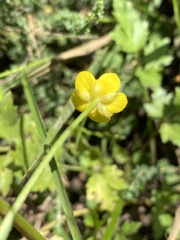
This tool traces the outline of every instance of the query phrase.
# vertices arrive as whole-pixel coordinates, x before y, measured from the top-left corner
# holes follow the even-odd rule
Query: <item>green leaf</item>
[[[7,146],[7,153],[3,155],[4,154],[0,155],[0,174],[1,178],[0,185],[0,193],[4,196],[6,196],[9,192],[11,187],[12,181],[13,183],[14,170],[7,167],[10,166],[13,162],[13,160],[8,153],[10,150],[9,146],[8,148]]]
[[[175,106],[180,107],[180,87],[176,87],[175,90],[175,95],[173,101],[174,105],[177,105]]]
[[[22,117],[21,124],[16,124],[16,132],[14,133],[13,140],[15,147],[14,149],[9,149],[6,155],[0,158],[0,174],[5,180],[5,184],[2,180],[0,186],[0,191],[5,195],[8,193],[13,177],[22,178],[23,174],[30,164],[33,161],[38,150],[41,145],[41,141],[37,132],[35,124],[30,115],[26,114]],[[54,190],[54,184],[52,184],[52,180],[50,171],[48,166],[41,176],[38,182],[33,189],[33,191],[43,191],[46,189]],[[9,132],[14,130],[13,123],[11,128],[9,123]]]
[[[121,227],[119,233],[120,231],[119,235],[128,236],[134,234],[138,231],[142,224],[141,222],[131,222],[127,220],[128,221],[125,221]]]
[[[15,146],[15,151],[10,151],[10,157],[15,161],[13,161],[15,165],[20,167],[21,168],[25,171],[30,165],[30,164],[34,159],[41,145],[41,140],[37,131],[34,121],[30,115],[28,114],[24,114],[21,121],[21,130],[18,131],[22,133],[20,134],[16,137],[15,142],[16,148]],[[52,179],[51,174],[49,170],[49,165],[44,171],[39,180],[36,184],[33,189],[33,191],[43,191],[46,189],[54,190],[54,184],[52,184]],[[16,172],[16,176],[21,177],[21,172]]]
[[[35,126],[34,122],[30,116],[31,115],[26,114],[22,116],[21,123],[18,130],[18,134],[14,140],[15,144],[15,151],[11,151],[10,154],[10,156],[14,159],[14,163],[18,166],[22,167],[24,170],[28,168],[30,164],[33,160],[41,144],[37,130]]]
[[[167,143],[169,141],[178,146],[179,148],[180,146],[180,124],[178,123],[171,124],[169,123],[165,123],[161,124],[161,125],[159,130],[161,138],[163,142],[163,143]]]
[[[17,107],[15,107],[13,102],[12,95],[9,91],[1,100],[0,105],[0,137],[12,141],[19,133],[19,125],[18,127],[19,122],[17,110]]]
[[[173,58],[172,50],[171,52],[170,49],[170,45],[171,39],[167,37],[163,38],[158,34],[151,34],[149,38],[149,41],[147,45],[145,46],[144,51],[144,57],[145,65],[147,69],[153,69],[157,71],[163,70],[162,69],[166,66],[167,66],[172,62]]]
[[[125,88],[124,92],[126,92],[126,95],[131,98],[135,97],[138,98],[144,96],[144,89],[141,83],[139,82],[141,81],[135,81],[133,80],[132,82],[131,80]]]
[[[100,227],[102,223],[101,222],[99,218],[99,215],[97,211],[95,210],[97,209],[93,209],[89,206],[88,206],[90,211],[85,215],[84,222],[86,226],[91,227],[95,227],[96,229]]]
[[[125,181],[122,177],[123,173],[121,170],[117,169],[115,165],[110,165],[112,166],[106,166],[102,169],[100,173],[94,173],[89,179],[86,185],[87,191],[87,199],[90,200],[95,199],[99,203],[102,210],[112,211],[113,210],[115,205],[119,198],[117,191],[122,190],[126,188],[126,184]]]
[[[88,147],[87,149],[87,145],[84,144],[82,142],[79,146],[79,159],[81,166],[85,168],[86,169],[90,168],[94,168],[98,167],[101,163],[102,159],[102,155],[100,149],[96,146],[94,146],[88,145]]]
[[[149,42],[146,45],[144,49],[144,67],[140,66],[137,67],[135,74],[139,79],[141,83],[145,88],[149,88],[154,89],[160,86],[161,86],[162,80],[162,76],[161,72],[165,66],[167,66],[171,63],[173,59],[173,55],[171,51],[169,46],[171,41],[170,38],[163,38],[158,34],[151,34],[149,38]]]
[[[123,164],[127,163],[130,158],[130,157],[127,153],[125,149],[123,148],[118,144],[114,143],[112,147],[112,155],[113,157],[116,161],[117,162],[121,164]]]
[[[164,117],[165,113],[165,106],[169,105],[170,104],[174,94],[170,93],[167,94],[166,90],[162,88],[158,88],[152,95],[152,102],[144,104],[144,107],[149,117],[154,118],[160,118]]]
[[[54,191],[55,189],[55,185],[53,181],[49,166],[46,166],[48,167],[44,170],[42,175],[41,175],[36,183],[32,189],[32,191],[37,192],[37,191],[42,192],[46,190],[47,189],[51,190],[49,191]]]
[[[0,85],[0,103],[2,101],[4,96],[3,91],[3,89]]]
[[[172,216],[170,214],[166,213],[163,213],[159,215],[159,222],[161,223],[162,227],[167,228],[171,226],[172,224]]]
[[[148,10],[151,12],[155,11],[156,9],[157,8],[161,5],[162,1],[163,0],[155,0],[153,1],[149,1],[148,4]]]
[[[116,165],[112,165],[110,166],[105,166],[102,170],[102,175],[106,177],[106,180],[108,184],[112,189],[121,190],[125,189],[126,188],[126,184],[123,178],[123,171],[119,169],[117,169]]]
[[[123,57],[120,53],[119,51],[119,47],[115,45],[115,47],[110,50],[112,51],[108,51],[105,56],[102,63],[103,68],[113,72],[113,71],[117,72],[122,65],[123,61]]]
[[[1,178],[0,185],[0,193],[4,196],[6,196],[8,194],[11,187],[11,185],[13,181],[13,171],[5,167],[4,167],[0,169],[0,174]]]
[[[119,45],[122,49],[122,50],[128,53],[135,53],[141,50],[144,46],[147,40],[148,34],[148,22],[142,19],[140,15],[133,6],[132,2],[124,0],[118,1],[120,0],[114,0],[113,3],[114,11],[114,15],[116,19],[118,24],[114,31],[112,36],[118,46]]]
[[[147,88],[156,89],[156,88],[161,86],[162,80],[162,74],[155,69],[154,67],[148,68],[145,66],[145,68],[143,68],[140,66],[138,66],[135,73],[136,77],[138,77],[140,81],[144,88]]]

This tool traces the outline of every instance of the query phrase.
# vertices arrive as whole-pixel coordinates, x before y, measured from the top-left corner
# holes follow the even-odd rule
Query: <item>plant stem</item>
[[[31,240],[46,240],[31,224],[18,213],[15,215],[14,222],[14,227],[21,233],[26,237]],[[10,209],[10,207],[1,197],[0,199],[0,216],[4,217]]]
[[[30,84],[24,71],[22,71],[22,76],[21,78],[24,91],[29,107],[36,125],[37,130],[41,139],[43,142],[46,137],[46,132],[41,115],[38,108],[36,100],[34,95]]]
[[[106,240],[112,239],[114,232],[115,229],[119,218],[121,214],[121,212],[123,208],[123,201],[119,200],[119,201],[116,206],[112,214],[112,217],[110,223],[107,224],[109,225],[107,225],[105,233],[103,238],[101,239]]]
[[[32,188],[35,184],[39,177],[42,173],[44,169],[50,161],[59,147],[61,147],[69,136],[70,136],[72,132],[81,122],[97,105],[98,104],[96,100],[92,102],[91,102],[84,112],[81,113],[74,121],[62,134],[57,140],[52,147],[50,146],[49,145],[49,150],[46,154],[44,158],[39,165],[35,170],[30,178],[22,190],[19,194],[16,200],[2,222],[0,228],[0,235],[2,240],[6,240],[10,231],[12,227],[15,214],[16,214],[27,197]],[[80,236],[75,239],[77,240],[81,240]]]
[[[67,220],[73,239],[81,239],[81,235],[76,221],[73,215],[73,212],[64,185],[59,172],[55,157],[53,157],[49,164],[51,171],[54,183],[56,187],[59,196],[59,200],[62,205],[64,211],[67,218]],[[22,82],[24,89],[27,101],[34,119],[40,137],[42,141],[43,142],[47,135],[37,104],[36,100],[34,96],[33,91],[29,82],[26,76],[25,72],[23,72],[22,77]]]
[[[23,178],[22,183],[22,184],[27,181],[41,161],[44,153],[44,146],[48,146],[53,144],[57,135],[61,129],[63,125],[67,122],[68,118],[70,117],[74,110],[74,106],[72,104],[71,99],[69,99],[65,106],[61,115],[56,122],[50,129],[45,140],[44,140],[42,145],[36,157],[28,169],[28,170]]]
[[[180,16],[179,9],[179,5],[177,0],[173,0],[172,3],[173,4],[174,16],[177,27],[179,31],[180,34]]]

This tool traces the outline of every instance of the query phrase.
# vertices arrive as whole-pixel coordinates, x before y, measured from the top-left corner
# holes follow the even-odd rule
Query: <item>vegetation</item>
[[[23,235],[28,239],[38,239],[91,240],[132,240],[162,240],[169,236],[168,240],[180,239],[179,229],[180,211],[176,211],[180,199],[180,148],[180,26],[180,6],[178,0],[169,1],[161,0],[115,0],[51,1],[5,0],[1,2],[0,15],[0,174],[1,178],[0,185],[0,239],[21,239]],[[70,97],[74,89],[74,80],[80,71],[89,71],[97,78],[105,73],[116,73],[121,79],[121,91],[127,95],[128,106],[120,113],[114,114],[109,122],[105,123],[94,122],[86,117],[98,103],[94,102],[81,114],[74,109]],[[176,212],[175,224],[172,228]]]

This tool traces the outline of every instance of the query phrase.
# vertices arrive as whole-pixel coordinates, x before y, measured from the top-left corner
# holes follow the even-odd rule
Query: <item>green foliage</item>
[[[169,105],[170,105],[171,101],[173,97],[173,94],[171,93],[168,94],[164,89],[159,87],[156,91],[152,93],[152,99],[151,103],[146,103],[145,102],[144,107],[149,117],[156,119],[157,118],[161,119],[166,116],[165,107]]]
[[[180,87],[176,87],[175,90],[175,95],[173,101],[174,105],[177,107],[179,107],[180,105]]]
[[[143,192],[145,188],[147,188],[148,183],[154,178],[156,177],[159,171],[157,165],[156,167],[152,166],[150,167],[146,165],[136,165],[138,166],[134,168],[132,172],[132,180],[131,184],[127,187],[123,193],[123,198],[129,201],[133,201],[134,199],[139,197],[141,192]]]
[[[109,226],[113,225],[111,235],[113,240],[150,239],[161,240],[169,234],[174,216],[175,208],[179,202],[180,180],[179,174],[180,112],[179,62],[180,62],[178,22],[178,8],[174,9],[175,16],[171,10],[173,6],[171,1],[154,0],[150,1],[116,0],[51,1],[5,0],[1,2],[0,17],[0,66],[1,71],[0,106],[0,194],[4,197],[14,197],[22,186],[21,182],[24,175],[39,151],[42,143],[40,139],[32,116],[29,111],[20,81],[19,71],[23,69],[26,73],[32,87],[46,130],[57,127],[54,123],[59,116],[65,117],[64,106],[73,91],[74,80],[77,73],[83,70],[89,70],[98,78],[103,72],[114,72],[118,74],[121,80],[121,90],[128,96],[128,106],[121,114],[116,114],[108,124],[101,124],[93,122],[88,119],[79,125],[65,144],[57,153],[57,157],[60,170],[63,174],[68,193],[74,209],[87,209],[86,214],[77,219],[82,229],[82,239],[95,240],[103,239]],[[61,208],[56,206],[57,196],[48,165],[32,190],[44,202],[48,192],[56,207],[48,213],[58,223]],[[91,54],[84,52],[84,57],[70,58],[65,62],[59,60],[59,54],[64,52],[91,40],[90,46]],[[51,235],[57,233],[61,238],[69,240],[69,233],[64,222],[60,221],[51,231]],[[100,49],[96,48],[99,38],[108,32],[112,41]],[[71,117],[66,121],[53,142],[60,136],[65,128],[72,124],[79,113],[72,113]],[[118,204],[121,208],[117,219],[114,217]],[[47,217],[46,222],[50,221]]]
[[[12,170],[11,170],[7,168],[6,169],[6,164],[10,163],[8,162],[10,161],[6,158],[8,157],[3,158],[1,156],[1,167],[0,172],[2,179],[1,183],[0,184],[1,193],[4,197],[5,196],[8,194],[11,187],[12,181],[13,183],[13,175]]]
[[[117,169],[115,165],[110,165],[112,166],[107,166],[103,167],[99,173],[93,173],[89,179],[86,186],[87,190],[87,199],[88,201],[93,200],[98,201],[96,202],[100,204],[100,209],[102,210],[113,211],[116,204],[119,199],[117,192],[117,191],[121,191],[125,189],[126,187],[126,183],[122,175],[123,173],[122,171]]]
[[[43,23],[47,29],[49,24],[53,29],[55,31],[64,31],[73,34],[86,33],[90,32],[91,27],[99,22],[99,20],[103,17],[103,13],[104,5],[103,0],[98,0],[88,13],[89,14],[82,14],[82,17],[77,11],[73,11],[69,9],[71,8],[64,8],[57,12],[52,11],[55,9],[52,9],[50,14],[48,15],[47,22]]]
[[[176,204],[179,198],[179,193],[175,190],[178,186],[179,184],[178,183],[180,179],[179,175],[177,173],[177,168],[174,166],[170,166],[167,160],[164,159],[159,162],[160,171],[160,175],[159,175],[163,180],[161,183],[161,191],[158,191],[158,189],[154,189],[152,190],[151,199],[153,206],[151,210],[151,214],[153,225],[152,225],[154,233],[154,238],[157,239],[161,239],[161,237],[165,231],[167,235],[170,230],[170,228],[172,224],[172,218],[171,214],[167,211],[167,209],[172,210],[170,209],[169,208],[169,201],[173,206],[173,203]]]
[[[167,37],[162,38],[158,33],[152,33],[150,36],[149,42],[147,43],[145,48],[144,50],[144,54],[145,66],[148,68],[152,68],[160,71],[161,70],[166,66],[167,66],[171,63],[173,59],[172,52],[169,48],[170,43],[170,39],[171,38]]]
[[[124,51],[128,53],[136,53],[141,50],[144,46],[147,40],[148,34],[148,22],[144,20],[141,18],[139,12],[134,9],[133,4],[132,2],[124,0],[122,1],[115,0],[113,1],[114,7],[114,15],[118,24],[114,31],[113,36],[113,37],[116,42],[120,47]]]
[[[39,48],[40,45],[49,44],[53,44],[55,43],[61,46],[66,44],[67,40],[64,36],[63,31],[72,36],[78,34],[85,34],[90,32],[91,28],[97,24],[103,16],[104,6],[104,0],[97,0],[94,5],[90,6],[88,13],[81,14],[73,9],[76,4],[77,8],[86,6],[78,6],[75,0],[74,3],[66,4],[62,2],[55,2],[51,5],[47,0],[43,1],[34,1],[30,2],[26,0],[21,1],[17,0],[10,1],[6,0],[2,2],[0,12],[0,24],[1,28],[0,35],[0,50],[6,53],[10,60],[16,60],[16,64],[24,59],[27,55],[31,58],[38,58],[42,55],[45,56],[50,54],[54,54],[51,48],[43,49],[45,47]],[[68,5],[71,5],[72,9],[70,9]],[[52,31],[52,34],[49,32]]]
[[[120,230],[119,231],[115,239],[115,240],[126,239],[137,232],[141,226],[141,223],[139,222],[131,222],[127,221],[123,223]]]
[[[3,181],[1,181],[1,186],[0,190],[3,195],[7,195],[11,188],[12,184],[15,179],[20,179],[30,165],[34,158],[41,144],[34,122],[29,115],[25,114],[23,117],[19,118],[17,108],[13,102],[12,95],[9,91],[1,100],[0,105],[0,134],[2,145],[2,152],[4,148],[6,151],[0,156],[0,160],[1,164],[0,171],[3,177]],[[52,190],[54,189],[54,185],[50,184],[51,180],[51,175],[48,168],[47,168],[44,173],[41,177],[39,182],[36,185],[33,190],[36,191],[43,191],[48,188]]]
[[[180,134],[179,136],[180,128],[180,124],[176,123],[173,124],[163,123],[160,128],[159,130],[160,132],[161,138],[163,142],[163,143],[167,143],[168,141],[172,141],[171,142],[179,147],[180,145]]]
[[[139,79],[144,88],[148,88],[155,89],[161,86],[162,82],[162,74],[160,73],[164,67],[169,65],[172,61],[173,57],[169,49],[170,38],[166,37],[162,39],[159,34],[155,33],[156,34],[151,34],[149,38],[149,43],[147,43],[144,49],[144,61],[145,65],[143,66],[138,66],[136,70],[135,74]]]
[[[11,93],[9,92],[1,99],[0,106],[0,136],[1,138],[5,138],[9,141],[13,141],[18,130],[19,125],[17,109],[18,108],[13,105],[13,101]]]

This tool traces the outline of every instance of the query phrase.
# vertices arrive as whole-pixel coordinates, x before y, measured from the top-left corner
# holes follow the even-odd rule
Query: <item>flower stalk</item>
[[[3,240],[6,240],[12,227],[14,218],[16,214],[27,197],[30,192],[32,188],[35,184],[39,177],[42,173],[44,169],[51,160],[53,157],[58,148],[62,146],[66,140],[71,134],[74,129],[80,124],[83,119],[87,117],[90,112],[96,107],[98,103],[97,100],[93,100],[88,106],[85,110],[85,111],[80,114],[74,121],[62,134],[54,144],[53,146],[49,146],[49,150],[44,158],[37,168],[35,170],[30,178],[22,190],[19,194],[16,200],[9,211],[8,212],[6,216],[2,222],[0,228],[0,235]],[[80,237],[76,239],[78,240],[82,239]]]

